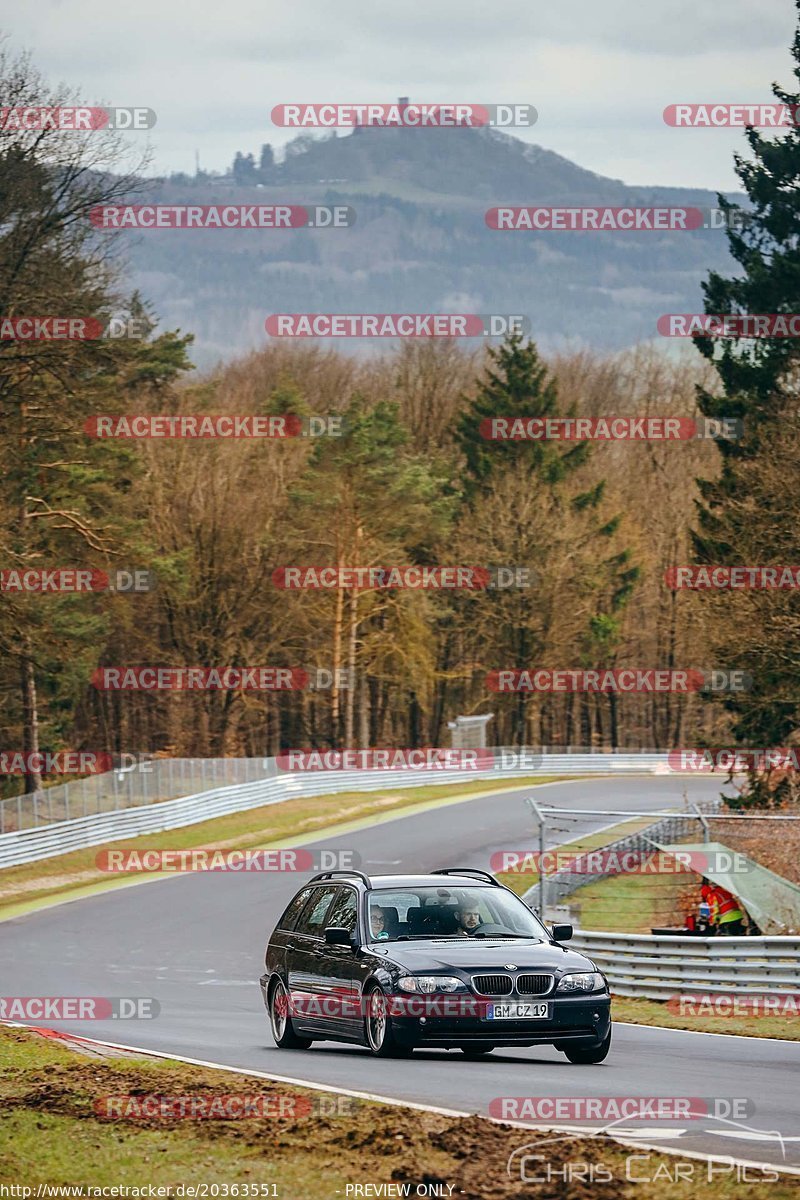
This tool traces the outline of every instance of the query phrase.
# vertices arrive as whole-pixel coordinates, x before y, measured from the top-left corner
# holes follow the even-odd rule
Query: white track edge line
[[[184,1063],[267,1080],[289,1083],[315,1091],[328,1092],[411,1109],[460,1118],[475,1116],[495,1124],[506,1125],[532,1132],[563,1132],[574,1135],[583,1133],[598,1134],[596,1129],[576,1126],[532,1125],[517,1121],[503,1121],[480,1113],[450,1109],[352,1089],[246,1068],[240,1068],[182,1055],[159,1052],[72,1034],[63,1035],[57,1030],[53,1030],[54,1035],[89,1043],[142,1054],[148,1057],[179,1061]],[[650,1150],[659,1153],[706,1162],[721,1161],[739,1166],[774,1170],[793,1176],[800,1176],[800,1168],[782,1167],[775,1164],[733,1158],[727,1155],[711,1155],[696,1151],[684,1151],[625,1139],[615,1134],[604,1134],[623,1146]],[[4,1025],[20,1028],[36,1029],[44,1027],[28,1026],[20,1022],[0,1021]]]

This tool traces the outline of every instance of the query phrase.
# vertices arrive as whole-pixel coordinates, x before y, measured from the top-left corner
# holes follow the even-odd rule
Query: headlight
[[[446,992],[453,992],[459,990],[464,990],[466,985],[458,977],[446,976],[424,975],[426,976],[404,976],[399,978],[397,985],[402,991],[423,993]]]
[[[584,973],[571,973],[563,976],[556,988],[556,992],[568,993],[585,992],[592,992],[605,989],[605,978],[599,971]]]

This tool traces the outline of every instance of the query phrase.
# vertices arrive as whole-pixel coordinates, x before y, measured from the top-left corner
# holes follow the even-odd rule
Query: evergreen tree
[[[796,492],[797,454],[796,418],[800,345],[794,338],[719,339],[696,336],[695,343],[702,354],[713,363],[722,386],[715,392],[699,391],[700,410],[709,417],[734,417],[742,421],[742,436],[735,440],[718,440],[722,468],[717,478],[699,480],[698,526],[693,535],[697,560],[704,564],[757,565],[800,562],[800,538],[797,534],[797,506],[793,504],[794,518],[786,520],[786,505]],[[704,287],[705,312],[717,314],[797,313],[800,291],[800,129],[794,123],[783,132],[765,137],[752,127],[746,130],[750,156],[735,155],[735,169],[750,202],[746,211],[719,196],[719,203],[728,216],[727,243],[742,272],[730,278],[711,271]],[[800,652],[796,599],[785,593],[766,592],[745,594],[725,593],[703,597],[715,615],[716,647],[725,660],[718,665],[747,672],[753,680],[748,691],[723,696],[722,705],[734,718],[734,736],[753,747],[779,745],[800,725],[800,699],[797,686]],[[788,91],[774,83],[773,94],[795,114],[800,104],[800,90]],[[793,41],[794,76],[800,83],[800,25]],[[753,773],[749,793],[754,798],[771,793]]]
[[[498,348],[489,348],[489,363],[485,378],[476,395],[464,410],[456,429],[456,440],[464,456],[466,465],[465,490],[468,497],[485,486],[496,470],[506,470],[513,463],[524,462],[550,482],[555,483],[586,460],[590,448],[588,443],[569,444],[542,440],[491,440],[483,436],[493,418],[556,417],[566,415],[559,410],[556,388],[532,341],[525,343],[521,334],[510,334]]]

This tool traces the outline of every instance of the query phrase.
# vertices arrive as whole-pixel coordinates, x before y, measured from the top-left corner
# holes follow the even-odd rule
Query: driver
[[[373,940],[388,940],[389,935],[385,928],[385,915],[383,910],[380,906],[372,905],[370,912],[370,917],[371,931]]]
[[[465,901],[455,910],[454,914],[456,922],[455,934],[462,936],[472,936],[482,923],[478,908],[477,902]]]

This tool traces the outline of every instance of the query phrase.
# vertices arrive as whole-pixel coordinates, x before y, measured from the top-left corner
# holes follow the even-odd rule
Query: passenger
[[[454,932],[459,936],[472,936],[482,923],[479,912],[477,903],[468,901],[463,903],[455,910],[456,928]]]
[[[370,912],[371,931],[373,940],[388,940],[389,935],[385,928],[385,915],[382,908],[378,906],[372,906]]]

